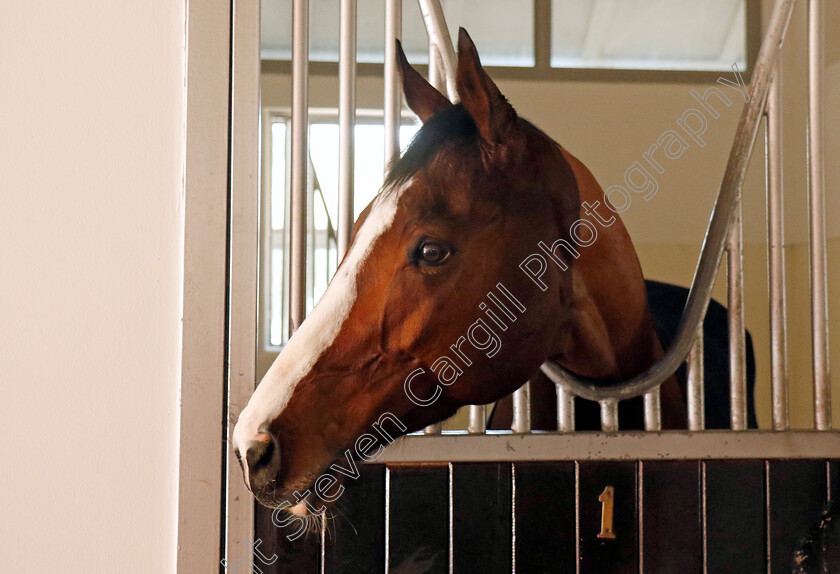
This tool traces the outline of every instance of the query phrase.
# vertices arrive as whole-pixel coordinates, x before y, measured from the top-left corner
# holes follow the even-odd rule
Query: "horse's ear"
[[[483,68],[475,45],[464,28],[460,28],[458,42],[458,61],[456,85],[461,102],[473,118],[483,139],[492,143],[501,143],[510,132],[515,128],[517,116],[515,111]]]
[[[402,79],[403,89],[408,106],[424,123],[436,113],[452,105],[450,101],[437,90],[411,66],[408,62],[399,40],[396,40],[396,46],[397,58]]]

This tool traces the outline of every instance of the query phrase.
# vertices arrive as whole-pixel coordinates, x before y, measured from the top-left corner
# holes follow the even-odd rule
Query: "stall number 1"
[[[603,539],[615,539],[616,537],[613,526],[614,492],[614,486],[606,486],[604,490],[601,494],[598,499],[601,503],[601,530],[596,537]]]

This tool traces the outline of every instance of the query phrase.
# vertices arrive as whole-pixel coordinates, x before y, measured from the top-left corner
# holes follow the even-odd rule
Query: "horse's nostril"
[[[258,472],[262,468],[268,466],[274,451],[274,446],[272,441],[265,443],[260,442],[251,444],[248,448],[246,456],[247,462],[252,473]]]
[[[257,438],[253,439],[248,442],[245,450],[244,461],[248,468],[248,473],[253,487],[254,486],[270,481],[277,469],[276,453],[277,449],[276,444],[272,437],[267,433],[261,433]]]

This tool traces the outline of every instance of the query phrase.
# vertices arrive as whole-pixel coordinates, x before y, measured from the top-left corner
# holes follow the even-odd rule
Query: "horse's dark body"
[[[707,311],[704,326],[705,418],[706,429],[726,429],[730,427],[729,390],[729,352],[727,309],[716,301],[712,300]],[[663,347],[668,349],[675,337],[688,295],[687,288],[654,281],[646,280],[645,284],[649,303],[656,329]],[[540,430],[556,430],[555,391],[554,384],[540,374],[531,380],[532,428]],[[751,335],[746,332],[746,345],[748,423],[750,428],[757,428],[754,404],[755,360]],[[600,415],[597,403],[577,399],[576,404],[576,429],[581,430],[596,430],[600,428]],[[642,399],[633,399],[620,404],[620,423],[622,429],[643,429]],[[498,429],[510,428],[511,408],[511,398],[507,397],[500,401],[491,418],[490,428]],[[684,363],[676,373],[684,395],[687,389],[686,366]]]

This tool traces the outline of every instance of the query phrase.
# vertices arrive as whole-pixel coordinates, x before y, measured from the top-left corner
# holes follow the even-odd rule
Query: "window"
[[[552,0],[551,35],[551,67],[689,70],[729,70],[734,62],[742,69],[746,69],[746,1],[741,0]]]
[[[290,143],[289,115],[281,111],[268,111],[264,121],[265,136],[263,208],[268,220],[263,219],[263,249],[262,314],[263,345],[268,348],[281,346],[288,339],[289,307],[289,195],[290,177],[286,168],[289,157]],[[310,158],[309,188],[307,195],[307,234],[306,309],[308,314],[323,294],[337,266],[338,165],[339,131],[335,114],[312,115],[309,134]],[[354,220],[378,192],[383,180],[384,164],[384,128],[381,120],[360,111],[355,133]],[[400,142],[404,148],[419,129],[419,125],[407,124],[400,128]]]
[[[485,65],[530,71],[535,76],[550,75],[551,68],[574,69],[696,71],[728,71],[735,62],[742,71],[748,68],[748,19],[758,21],[757,0],[440,0],[451,36],[456,39],[458,26],[465,27],[478,45]],[[339,0],[318,0],[310,3],[310,58],[316,62],[336,62],[338,58]],[[262,56],[264,60],[288,61],[291,56],[291,0],[263,0],[262,35]],[[384,50],[384,4],[382,0],[358,0],[358,61],[362,63],[382,63]],[[403,44],[412,63],[428,63],[428,43],[417,0],[403,0]]]
[[[456,39],[459,25],[466,27],[478,45],[482,47],[482,62],[492,66],[534,66],[534,0],[442,0],[442,6],[451,35]],[[339,34],[339,0],[316,0],[310,2],[310,60],[336,62],[338,58]],[[287,60],[291,58],[291,0],[262,0],[262,59]],[[380,0],[359,0],[357,16],[357,61],[364,63],[382,63],[384,59],[384,2]],[[409,59],[414,63],[428,63],[428,40],[417,0],[403,0],[402,19],[402,43]]]

